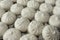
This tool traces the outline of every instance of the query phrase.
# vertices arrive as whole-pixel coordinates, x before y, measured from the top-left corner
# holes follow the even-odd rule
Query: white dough
[[[48,13],[40,12],[42,11],[37,11],[37,13],[35,15],[35,20],[38,21],[45,23],[43,22],[48,22],[49,21],[49,17],[50,17]]]
[[[8,27],[5,23],[1,22],[0,23],[0,37],[2,37],[8,28]]]
[[[18,0],[11,0],[12,2],[16,2]]]
[[[43,38],[46,40],[59,40],[59,33],[56,27],[49,25],[45,26],[45,27],[42,32]]]
[[[22,40],[37,40],[37,37],[31,34],[27,34],[23,36],[19,39]]]
[[[0,2],[2,1],[4,0],[0,0]]]
[[[45,0],[45,3],[53,5],[55,5],[56,0]]]
[[[10,9],[12,13],[13,12],[15,14],[21,14],[21,12],[23,8],[23,6],[19,4],[15,4],[13,5],[12,5]]]
[[[56,0],[56,6],[59,6],[60,8],[60,0]]]
[[[27,17],[25,18],[32,19],[33,18],[35,14],[35,10],[31,8],[26,7],[26,8],[23,9],[21,13],[22,17]]]
[[[18,18],[15,22],[15,28],[21,31],[22,32],[23,32],[27,31],[28,27],[28,26],[30,22],[28,19],[21,17],[22,18]]]
[[[19,40],[21,36],[21,32],[18,30],[14,28],[11,28],[7,30],[3,36],[3,40]]]
[[[34,1],[28,1],[27,6],[28,7],[36,9],[38,9],[40,4],[38,2]]]
[[[43,34],[39,35],[39,40],[44,40],[42,35]]]
[[[17,0],[17,3],[22,4],[20,5],[26,6],[28,1],[30,0]]]
[[[1,21],[7,24],[11,24],[14,23],[15,19],[16,21],[16,17],[12,12],[8,11],[10,12],[6,12],[5,15],[4,13],[1,19]]]
[[[46,0],[33,0],[31,1],[36,1],[40,3],[44,2]]]
[[[42,32],[43,27],[44,28],[43,24],[39,22],[34,20],[34,21],[31,22],[28,27],[28,31],[29,33],[37,36],[41,34]]]
[[[60,7],[55,6],[53,10],[53,14],[56,15],[60,15]]]
[[[60,27],[60,15],[52,15],[49,20],[49,24],[53,26]]]
[[[0,7],[6,10],[10,9],[10,8],[13,3],[11,0],[4,0],[0,2]]]
[[[5,10],[1,8],[0,9],[0,19],[5,12]]]
[[[53,8],[52,5],[46,3],[42,3],[39,8],[40,11],[49,13],[52,12]]]

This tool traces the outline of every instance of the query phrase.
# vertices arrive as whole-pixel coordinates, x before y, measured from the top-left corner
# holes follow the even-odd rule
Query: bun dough
[[[42,32],[43,27],[44,28],[43,24],[37,21],[33,20],[29,25],[28,27],[28,31],[29,33],[37,36],[41,34]]]
[[[22,40],[37,40],[37,36],[36,38],[35,36],[31,34],[27,34],[23,36],[19,39]]]
[[[60,15],[60,7],[56,6],[55,6],[53,10],[53,14],[56,15]]]
[[[6,12],[5,15],[4,13],[1,19],[1,21],[9,25],[10,24],[14,23],[15,19],[16,21],[16,17],[12,12],[8,11],[10,12]]]
[[[33,0],[31,1],[36,1],[40,3],[42,3],[46,0]]]
[[[56,0],[45,0],[45,3],[53,5],[55,5]]]
[[[52,15],[49,20],[49,24],[53,26],[60,27],[60,16],[58,15]]]
[[[35,14],[35,10],[31,8],[27,7],[25,8],[21,11],[22,18],[23,17],[25,17],[31,20],[31,18],[32,20]]]
[[[52,5],[46,3],[42,3],[39,8],[39,10],[46,13],[47,11],[47,13],[51,13],[53,9]]]
[[[23,8],[23,6],[19,4],[13,4],[10,9],[12,13],[13,12],[15,14],[21,14],[21,12]]]
[[[12,2],[16,2],[18,0],[11,0]]]
[[[17,4],[18,3],[24,6],[27,6],[27,2],[30,0],[17,0]]]
[[[13,3],[11,0],[4,0],[0,2],[0,7],[6,10],[9,10],[11,6]]]
[[[37,11],[37,13],[35,15],[35,20],[37,21],[44,22],[42,23],[47,22],[49,21],[49,19],[50,15],[48,13],[40,12],[42,11]]]
[[[0,23],[0,37],[2,37],[6,31],[7,31],[8,27],[5,23],[1,22]]]
[[[29,7],[34,9],[38,9],[39,7],[39,3],[35,1],[31,1],[33,0],[29,1],[28,0],[27,7]]]
[[[39,35],[39,40],[44,40],[42,35],[43,34]]]
[[[19,40],[21,36],[21,32],[18,30],[14,28],[11,28],[7,30],[3,36],[3,40]]]
[[[1,8],[0,9],[0,19],[5,12],[5,10]]]
[[[45,27],[42,32],[42,35],[45,40],[59,40],[59,33],[56,27],[49,25],[45,26]]]
[[[56,0],[56,6],[59,6],[60,8],[60,0]]]
[[[28,31],[27,30],[28,26],[30,22],[27,18],[26,18],[20,17],[22,18],[18,18],[15,22],[15,28],[21,31],[22,32]]]

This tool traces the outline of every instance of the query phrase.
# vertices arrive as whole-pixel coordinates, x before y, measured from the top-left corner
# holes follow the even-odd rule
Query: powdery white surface
[[[30,22],[28,19],[21,17],[22,18],[18,18],[15,22],[15,28],[21,31],[22,32],[26,32],[28,28],[28,26]]]
[[[42,35],[43,34],[39,35],[39,40],[44,40]]]
[[[45,40],[43,39],[48,40],[59,40],[60,38],[59,38],[60,35],[58,31],[60,31],[60,11],[59,13],[60,9],[60,0],[0,0],[0,22],[1,20],[2,24],[0,24],[0,40],[2,39],[5,40]],[[46,27],[48,25],[52,25],[50,27]],[[56,26],[58,29],[57,31],[57,29],[55,30]],[[5,24],[7,27],[4,27]],[[45,29],[44,30],[45,27],[47,28]],[[53,29],[54,31],[52,31]],[[55,32],[56,30],[56,34]],[[58,34],[59,36],[57,36]],[[54,27],[51,27],[52,26]],[[45,30],[47,31],[44,31]],[[43,31],[45,32],[42,32]]]
[[[0,7],[6,10],[8,10],[11,6],[12,4],[13,6],[13,2],[10,0],[4,0],[0,2]]]
[[[28,1],[30,0],[17,0],[17,3],[22,4],[20,5],[26,6]]]
[[[38,2],[34,1],[30,0],[32,1],[28,1],[27,6],[28,7],[36,9],[38,9],[40,4]]]
[[[42,32],[43,38],[46,40],[59,40],[59,33],[56,27],[49,25],[45,26],[45,27]]]
[[[60,16],[58,15],[52,15],[49,20],[49,24],[53,26],[60,27]]]
[[[55,5],[56,0],[45,0],[45,3],[52,4],[50,5]]]
[[[16,2],[18,0],[11,0],[12,2]]]
[[[53,10],[53,14],[56,15],[60,15],[60,7],[56,6],[55,6]]]
[[[33,18],[35,14],[35,10],[31,8],[27,7],[25,8],[21,11],[21,16],[24,17],[25,17],[29,19],[33,19]]]
[[[6,12],[5,15],[4,13],[1,19],[1,21],[7,24],[11,24],[14,23],[15,19],[16,21],[16,17],[12,12],[8,11],[10,12]]]
[[[31,1],[36,1],[40,3],[42,3],[46,0],[33,0]]]
[[[23,6],[19,4],[15,3],[17,4],[13,4],[10,9],[12,13],[13,12],[15,14],[21,14],[21,12],[23,8]]]
[[[31,22],[28,27],[28,31],[30,34],[37,35],[37,36],[41,34],[44,27],[42,23],[39,22],[34,20],[34,21]]]
[[[21,32],[18,30],[14,28],[11,28],[7,30],[3,36],[3,40],[19,40],[21,36]]]
[[[0,9],[0,19],[5,12],[5,10],[1,8]]]
[[[1,38],[8,29],[8,27],[5,23],[1,22],[0,23],[0,36]]]
[[[27,34],[23,36],[19,39],[22,40],[37,40],[37,37],[31,34]]]
[[[49,13],[52,12],[53,8],[52,5],[46,3],[42,3],[39,8],[40,11]]]
[[[56,0],[56,6],[59,6],[60,8],[60,0]]]
[[[35,15],[35,20],[37,21],[44,22],[42,23],[47,22],[48,22],[50,17],[51,16],[47,13],[39,11],[37,11],[37,13]]]
[[[1,3],[2,0],[0,0]]]

